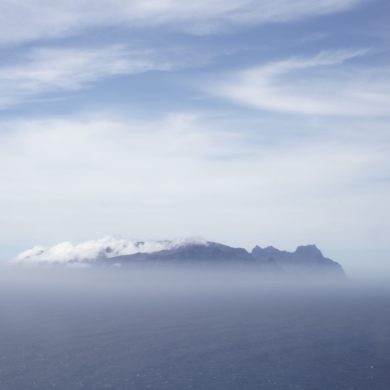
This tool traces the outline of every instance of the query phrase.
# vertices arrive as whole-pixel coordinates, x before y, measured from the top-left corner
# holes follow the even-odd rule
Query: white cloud
[[[212,117],[193,114],[175,114],[152,120],[135,120],[106,114],[66,118],[50,118],[3,121],[0,148],[0,181],[5,184],[0,193],[2,241],[27,244],[83,240],[108,234],[122,234],[132,237],[159,239],[201,235],[209,240],[250,247],[255,244],[271,244],[287,248],[312,241],[323,247],[369,242],[370,247],[377,245],[388,246],[390,209],[387,200],[390,195],[390,188],[387,173],[390,166],[388,151],[389,141],[387,131],[370,135],[371,122],[359,132],[353,124],[353,137],[343,123],[333,131],[301,138],[287,137],[263,144],[261,137],[242,132],[242,125],[232,128],[228,118],[222,122]],[[272,128],[257,128],[258,132],[272,133]]]
[[[131,49],[123,45],[114,45],[105,47],[93,48],[34,48],[27,56],[17,63],[0,67],[0,109],[24,100],[38,97],[48,93],[81,89],[94,81],[119,75],[129,75],[154,70],[171,70],[175,65],[171,62],[158,57],[157,53],[152,53],[146,50]]]
[[[189,243],[194,243],[206,245],[206,241],[199,239],[177,239],[169,241],[140,241],[123,238],[113,237],[108,236],[101,239],[87,241],[75,245],[70,242],[64,242],[48,247],[36,246],[20,253],[13,261],[13,263],[30,265],[37,264],[64,264],[85,263],[101,259],[112,258],[117,256],[128,255],[138,253],[150,253],[182,246]]]
[[[55,2],[48,0],[14,0],[0,2],[0,43],[7,44],[42,39],[61,37],[79,33],[83,30],[94,27],[114,26],[143,27],[163,26],[172,29],[177,29],[200,34],[221,30],[233,25],[270,23],[297,20],[307,17],[343,11],[351,8],[365,0],[294,0],[200,0],[196,1],[170,0],[82,0],[78,1],[66,0]]]
[[[211,93],[258,109],[291,113],[321,115],[362,116],[390,116],[390,72],[385,68],[367,66],[363,67],[349,65],[344,62],[366,54],[365,50],[340,50],[336,51],[323,52],[312,58],[292,58],[259,66],[227,75],[208,88]]]

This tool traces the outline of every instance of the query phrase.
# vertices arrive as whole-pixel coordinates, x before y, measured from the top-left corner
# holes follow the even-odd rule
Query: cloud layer
[[[251,107],[267,110],[282,112],[313,115],[358,116],[389,116],[390,98],[390,73],[387,68],[350,66],[344,62],[366,54],[366,50],[340,50],[323,52],[313,57],[303,58],[291,58],[271,63],[229,74],[211,87],[210,91],[217,95]]]
[[[390,165],[386,127],[370,136],[363,125],[360,137],[354,125],[354,138],[344,127],[335,128],[333,135],[318,128],[316,134],[309,135],[314,129],[310,126],[304,139],[291,136],[269,141],[261,135],[268,134],[273,128],[258,126],[256,136],[241,132],[243,124],[232,125],[231,121],[194,113],[177,113],[150,120],[138,120],[107,114],[87,115],[72,119],[55,118],[3,121],[0,148],[0,166],[9,168],[1,171],[1,181],[8,184],[0,193],[3,226],[2,241],[9,242],[17,239],[24,243],[45,243],[65,240],[80,241],[92,236],[114,234],[161,239],[172,237],[203,235],[214,241],[249,247],[257,243],[268,243],[289,248],[301,243],[315,243],[324,247],[362,243],[367,239],[373,245],[385,247],[387,243],[390,187],[387,172]]]
[[[44,47],[32,49],[26,56],[11,65],[0,66],[0,109],[11,105],[52,93],[74,91],[82,88],[102,79],[123,75],[130,75],[155,70],[166,71],[175,68],[174,62],[163,58],[156,52],[132,48],[124,45],[113,45],[94,48],[70,47],[57,48]]]
[[[84,30],[97,27],[116,26],[135,28],[163,26],[175,30],[181,30],[198,34],[204,34],[222,30],[229,26],[244,24],[259,24],[297,20],[307,17],[334,13],[349,9],[364,1],[362,0],[298,0],[293,1],[287,0],[199,0],[195,2],[191,2],[180,0],[112,0],[108,2],[104,0],[83,0],[79,1],[65,0],[57,2],[46,0],[16,0],[0,2],[0,43],[7,44],[40,39],[55,38],[77,34]]]
[[[206,241],[199,239],[178,239],[170,241],[139,241],[122,238],[117,238],[108,236],[101,239],[88,241],[74,245],[70,242],[63,242],[49,247],[37,246],[22,252],[12,262],[18,264],[32,265],[37,264],[67,264],[72,265],[75,263],[86,263],[100,259],[132,254],[139,253],[150,253],[173,248],[193,242],[206,244]]]

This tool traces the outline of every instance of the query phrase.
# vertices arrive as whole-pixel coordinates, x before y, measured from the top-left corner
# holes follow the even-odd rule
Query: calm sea
[[[109,389],[248,390],[390,390],[390,289],[375,287],[357,287],[348,282],[343,286],[290,286],[255,283],[253,278],[236,283],[233,276],[218,279],[215,284],[212,276],[203,277],[199,274],[190,280],[177,275],[171,279],[168,275],[151,276],[146,273],[127,275],[125,270],[115,275],[89,275],[87,271],[68,271],[60,277],[49,272],[41,276],[25,273],[23,277],[3,277],[0,282],[0,390],[56,389],[67,390],[85,389],[92,390]]]

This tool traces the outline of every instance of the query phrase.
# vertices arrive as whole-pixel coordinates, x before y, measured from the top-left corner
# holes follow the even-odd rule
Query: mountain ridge
[[[126,265],[138,263],[158,263],[201,264],[224,265],[250,265],[255,266],[267,271],[294,274],[314,273],[332,275],[341,277],[345,277],[345,272],[340,264],[328,258],[323,256],[322,252],[314,245],[299,245],[294,252],[283,251],[273,247],[262,248],[256,245],[250,252],[243,248],[237,248],[214,242],[207,242],[205,243],[193,243],[159,251],[150,253],[138,253],[113,257],[103,260],[103,263],[119,265]]]
[[[32,264],[76,266],[125,266],[137,264],[211,265],[226,266],[253,266],[264,271],[276,273],[301,275],[307,273],[336,276],[345,276],[344,270],[340,264],[324,256],[320,250],[314,245],[300,245],[292,252],[278,249],[272,246],[263,247],[256,246],[250,251],[244,248],[235,247],[202,239],[187,239],[152,241],[146,241],[122,239],[111,237],[107,237],[98,240],[85,242],[75,245],[69,242],[60,243],[51,247],[44,247],[36,246],[19,254],[13,262],[17,264]]]

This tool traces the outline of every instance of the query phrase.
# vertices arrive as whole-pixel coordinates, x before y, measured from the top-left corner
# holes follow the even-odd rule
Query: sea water
[[[349,281],[337,285],[312,283],[305,281],[297,283],[262,281],[256,275],[208,273],[183,274],[174,272],[117,270],[113,271],[72,270],[61,271],[3,273],[0,279],[0,390],[88,389],[181,390],[386,390],[390,390],[390,289],[379,286],[358,286]]]

